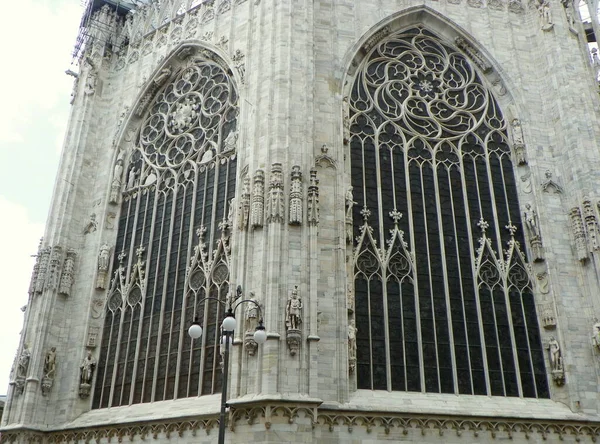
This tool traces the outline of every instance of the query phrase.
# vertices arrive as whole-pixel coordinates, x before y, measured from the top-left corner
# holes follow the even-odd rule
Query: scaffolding
[[[115,13],[122,18],[135,8],[139,4],[148,2],[143,0],[82,0],[82,5],[85,9],[81,21],[72,56],[74,62],[80,60],[87,45],[92,43],[91,39],[97,39],[101,36],[109,35],[110,27],[110,23],[104,23],[100,20],[92,20],[95,13],[106,5]],[[102,44],[111,43],[103,40]]]

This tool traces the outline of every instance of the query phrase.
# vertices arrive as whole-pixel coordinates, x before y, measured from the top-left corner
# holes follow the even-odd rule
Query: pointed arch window
[[[506,123],[496,102],[470,62],[462,54],[425,29],[413,28],[387,37],[371,49],[358,68],[349,102],[351,177],[355,202],[352,211],[354,242],[353,269],[357,339],[357,388],[370,389],[533,397],[549,397],[549,393],[529,268],[522,252],[523,238],[516,186],[506,132]]]
[[[220,391],[217,319],[223,317],[219,303],[200,300],[206,295],[225,300],[229,284],[229,261],[230,203],[235,193],[238,98],[234,82],[218,57],[211,59],[190,57],[183,66],[164,71],[170,76],[165,86],[157,92],[139,129],[123,183],[121,210],[114,259],[115,269],[108,292],[104,326],[93,401],[94,408],[99,408],[210,394]],[[195,313],[203,319],[206,328],[202,339],[192,342],[186,332]]]

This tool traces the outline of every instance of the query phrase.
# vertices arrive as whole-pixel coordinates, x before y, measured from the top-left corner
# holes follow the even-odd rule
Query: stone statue
[[[550,31],[553,27],[553,23],[551,13],[549,0],[538,0],[538,3],[537,7],[540,18],[540,26],[543,31]]]
[[[92,213],[89,220],[84,229],[83,234],[89,234],[96,231],[97,229],[98,223],[96,220],[96,214]]]
[[[96,289],[105,289],[106,282],[106,276],[108,272],[110,257],[110,249],[109,245],[105,243],[100,248],[98,259],[98,271],[96,283]]]
[[[295,286],[291,293],[286,306],[286,326],[288,330],[298,330],[299,326],[302,322],[302,316],[301,316],[303,305],[302,307],[302,302],[298,294],[298,286]]]
[[[558,341],[553,337],[551,337],[548,346],[549,354],[551,369],[553,372],[558,371],[562,371],[562,361],[561,350]]]
[[[96,359],[92,356],[92,352],[88,351],[86,357],[80,366],[80,384],[86,384],[90,385],[92,381],[94,372],[96,365]]]
[[[246,307],[246,313],[245,311],[246,321],[246,332],[253,334],[258,324],[258,318],[259,314],[258,307],[254,292],[250,292],[249,296],[249,300],[256,303],[248,303]]]
[[[354,187],[350,186],[347,191],[345,197],[346,215],[346,219],[352,219],[352,214],[353,206],[357,203],[354,201],[353,194],[353,188]]]
[[[56,347],[52,347],[45,357],[43,373],[45,378],[54,378],[56,370]]]
[[[596,349],[600,350],[600,322],[596,322],[593,326],[593,331],[592,340],[593,344]]]
[[[352,358],[356,358],[356,335],[358,331],[356,327],[355,326],[355,322],[352,318],[348,326],[348,337],[349,357]]]
[[[238,138],[238,135],[236,131],[231,131],[225,139],[223,145],[224,143],[223,152],[235,151],[236,147]]]
[[[129,190],[134,188],[136,184],[137,171],[135,167],[132,167],[129,173],[127,185],[127,189]]]
[[[532,209],[530,204],[527,204],[524,212],[524,216],[525,224],[531,237],[540,237],[540,233],[539,228],[537,221],[537,213]]]
[[[29,350],[27,345],[25,344],[21,353],[18,360],[17,369],[17,378],[26,378],[31,357],[31,353]]]
[[[118,199],[122,184],[123,166],[123,160],[120,158],[118,158],[113,172],[113,180],[112,180],[110,197],[109,201],[112,203],[118,203]]]

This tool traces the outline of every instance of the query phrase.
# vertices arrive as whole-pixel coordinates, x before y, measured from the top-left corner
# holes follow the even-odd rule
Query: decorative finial
[[[504,227],[509,231],[509,232],[511,236],[514,236],[517,230],[517,227],[513,225],[513,224],[509,222],[509,224]]]
[[[483,217],[481,217],[477,224],[484,233],[489,227],[489,223],[484,220]]]
[[[371,214],[371,212],[367,207],[363,207],[363,208],[360,213],[361,213],[365,222],[367,221]]]
[[[389,213],[389,215],[393,220],[395,224],[398,224],[403,215],[401,214],[403,213],[399,212],[395,207],[394,210]]]

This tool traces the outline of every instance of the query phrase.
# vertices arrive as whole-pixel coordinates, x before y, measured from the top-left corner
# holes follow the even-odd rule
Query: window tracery
[[[189,57],[180,68],[174,67],[170,81],[158,90],[142,121],[126,171],[114,263],[119,264],[109,287],[102,343],[94,395],[93,406],[99,408],[209,394],[220,391],[218,369],[217,303],[199,305],[203,294],[224,299],[228,291],[229,279],[228,251],[222,244],[228,235],[228,207],[235,194],[236,159],[235,144],[238,109],[236,86],[224,68],[209,57]],[[204,317],[205,330],[202,341],[192,342],[185,332],[195,313]],[[204,262],[213,264],[209,268],[189,270],[199,244],[203,245]]]
[[[352,189],[355,203],[351,208],[354,240],[352,274],[354,282],[358,388],[371,389],[535,397],[549,397],[531,280],[526,258],[522,252],[523,232],[505,121],[495,99],[481,81],[478,72],[465,56],[425,29],[415,28],[387,36],[372,48],[359,66],[348,105]]]

